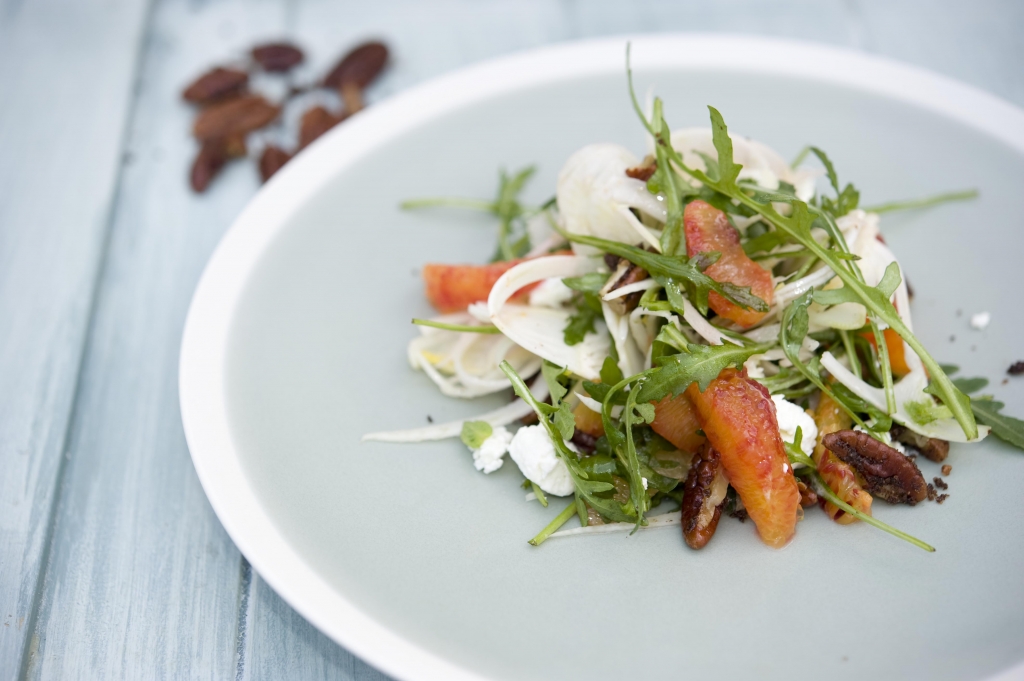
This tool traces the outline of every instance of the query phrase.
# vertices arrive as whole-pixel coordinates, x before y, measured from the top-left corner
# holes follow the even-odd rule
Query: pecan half
[[[253,58],[266,72],[286,72],[304,60],[304,55],[301,49],[289,43],[282,42],[261,45],[253,48],[251,53]]]
[[[801,501],[800,503],[802,507],[808,507],[816,505],[818,502],[818,497],[815,491],[810,488],[803,481],[798,479],[797,482],[797,486],[801,496]]]
[[[865,481],[865,488],[872,494],[892,503],[904,503],[913,505],[927,498],[927,484],[917,466],[900,452],[860,431],[844,430],[825,435],[821,442],[842,460],[852,466]]]
[[[264,149],[259,160],[259,170],[262,181],[265,182],[271,177],[292,158],[291,154],[277,146],[268,144]]]
[[[891,436],[896,440],[915,449],[928,459],[937,463],[945,460],[949,452],[949,441],[926,437],[898,424],[894,424],[890,432]]]
[[[657,162],[653,156],[647,155],[639,166],[626,169],[625,173],[628,177],[646,182],[652,177],[657,170]]]
[[[728,484],[722,467],[719,453],[711,445],[706,445],[694,458],[684,485],[684,491],[681,506],[681,522],[684,539],[688,546],[693,549],[703,548],[715,533],[723,508]]]
[[[388,48],[381,42],[372,41],[359,45],[343,57],[324,79],[323,85],[330,88],[339,89],[346,83],[352,83],[363,89],[377,77],[386,65],[389,54]]]
[[[202,75],[190,84],[183,92],[182,96],[184,100],[198,104],[206,104],[240,94],[245,88],[248,82],[248,74],[242,70],[221,67],[217,67]]]
[[[203,193],[212,181],[220,172],[228,160],[246,155],[246,146],[244,136],[236,134],[227,137],[208,140],[203,143],[193,163],[190,173],[190,183],[193,190],[198,193]]]
[[[323,106],[315,106],[305,112],[301,119],[299,135],[299,150],[303,149],[343,120],[343,116],[334,115]]]
[[[612,275],[599,293],[602,297],[627,285],[637,283],[649,277],[647,271],[623,258],[618,260]],[[620,315],[625,315],[633,311],[637,307],[644,291],[636,291],[619,297],[606,301],[613,311]]]
[[[201,112],[194,123],[193,132],[194,136],[201,141],[225,137],[237,133],[243,134],[263,127],[276,119],[280,112],[280,107],[274,105],[260,95],[246,95],[209,107]]]

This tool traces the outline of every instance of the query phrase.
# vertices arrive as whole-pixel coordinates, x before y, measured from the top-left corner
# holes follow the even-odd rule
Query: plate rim
[[[185,321],[179,358],[179,402],[186,441],[201,485],[218,519],[251,566],[285,601],[324,634],[372,666],[401,681],[484,681],[488,679],[400,636],[349,601],[316,573],[278,530],[250,484],[233,440],[227,414],[225,358],[235,309],[260,258],[290,217],[338,173],[353,165],[378,146],[436,118],[494,96],[574,78],[624,72],[623,47],[631,41],[634,70],[675,69],[712,69],[788,76],[841,85],[896,99],[941,114],[991,136],[1024,154],[1024,110],[983,90],[916,66],[846,48],[778,38],[699,33],[664,33],[591,39],[554,44],[480,62],[427,81],[384,100],[327,133],[276,174],[249,202],[218,243],[196,286]],[[1024,661],[991,679],[1024,678]]]

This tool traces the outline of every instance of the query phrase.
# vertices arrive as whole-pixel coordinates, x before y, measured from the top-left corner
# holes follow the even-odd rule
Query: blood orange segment
[[[743,287],[750,287],[752,293],[763,300],[770,306],[772,302],[774,289],[771,273],[749,258],[741,247],[737,230],[730,224],[724,212],[701,200],[696,200],[687,205],[684,214],[684,223],[688,255],[692,257],[700,253],[717,252],[721,254],[719,259],[705,270],[706,274],[719,283],[727,282]],[[716,292],[711,292],[709,296],[709,307],[719,315],[747,328],[760,321],[766,313],[743,308],[727,300]]]
[[[888,351],[891,369],[893,374],[898,377],[902,377],[910,373],[911,370],[906,361],[905,352],[905,348],[903,340],[895,330],[890,328],[883,331],[886,347]],[[877,349],[877,344],[874,335],[870,330],[859,334],[863,337],[871,344],[871,346]]]
[[[815,413],[815,421],[819,431],[818,442],[812,455],[819,472],[827,485],[839,498],[865,514],[871,515],[872,496],[858,483],[854,470],[824,446],[821,439],[827,434],[850,428],[852,420],[840,406],[827,395],[821,394]],[[853,516],[846,513],[830,502],[824,502],[824,512],[834,521],[841,524],[849,524],[858,520]]]
[[[426,286],[426,295],[431,304],[441,313],[450,313],[464,310],[472,303],[486,300],[494,284],[505,272],[523,261],[514,260],[483,265],[460,265],[426,264],[423,269],[423,276]]]
[[[674,397],[669,396],[655,404],[655,418],[650,427],[658,434],[682,451],[692,453],[698,452],[707,440],[700,432],[701,425],[696,408],[690,399],[684,392]]]
[[[573,411],[575,426],[577,429],[595,437],[602,437],[605,433],[601,414],[592,410],[581,402]]]
[[[776,549],[784,546],[794,535],[800,501],[800,493],[779,432],[774,404],[766,388],[732,368],[724,370],[702,394],[694,383],[686,391],[697,410],[709,442],[721,455],[721,461],[731,485],[739,495],[763,542]]]

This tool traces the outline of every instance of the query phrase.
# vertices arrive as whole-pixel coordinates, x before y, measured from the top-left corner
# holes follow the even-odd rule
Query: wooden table
[[[344,0],[0,0],[0,605],[0,679],[135,679],[380,679],[384,677],[320,634],[275,595],[241,556],[216,519],[198,483],[183,436],[177,401],[177,360],[184,316],[199,274],[221,235],[259,186],[252,164],[232,165],[206,195],[195,196],[185,182],[195,147],[189,136],[192,111],[177,98],[183,86],[206,66],[239,56],[257,40],[287,36],[308,48],[311,73],[321,72],[347,47],[367,36],[382,36],[394,49],[394,67],[369,95],[377,99],[470,62],[555,41],[645,31],[724,31],[773,35],[858,48],[926,66],[1024,105],[1024,3],[994,0],[844,0],[617,2],[605,0]]]

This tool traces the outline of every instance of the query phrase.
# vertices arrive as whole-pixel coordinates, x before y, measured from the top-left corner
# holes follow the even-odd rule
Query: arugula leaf
[[[584,293],[599,293],[607,281],[609,276],[607,273],[596,272],[592,272],[579,277],[571,277],[563,278],[563,283],[569,288]]]
[[[930,397],[920,401],[909,401],[904,403],[904,409],[913,421],[921,425],[926,425],[940,419],[953,417],[950,411],[945,405],[939,405],[932,401]]]
[[[695,264],[707,262],[706,258],[687,259],[683,257],[652,253],[639,248],[622,243],[579,234],[564,233],[565,237],[571,241],[592,246],[626,259],[643,268],[652,275],[686,281],[695,287],[697,293],[694,297],[693,303],[702,314],[707,314],[707,292],[713,290],[732,302],[744,308],[766,313],[769,309],[765,301],[753,294],[749,287],[740,287],[728,282],[719,283],[699,269]]]
[[[645,424],[649,424],[653,422],[655,418],[655,408],[653,404],[648,403],[636,404],[635,410]]]
[[[564,367],[560,367],[544,359],[542,364],[541,371],[550,392],[552,406],[559,407],[562,398],[567,394],[568,390],[559,380],[565,373]]]
[[[730,343],[714,346],[694,344],[688,344],[686,352],[661,358],[661,365],[653,370],[650,378],[641,386],[636,401],[640,403],[657,402],[670,394],[677,395],[685,390],[691,384],[696,382],[702,392],[707,389],[709,383],[729,366],[741,366],[751,355],[763,353],[771,348],[773,344],[754,344],[746,346],[737,346]]]
[[[867,207],[867,211],[881,214],[882,213],[900,210],[925,208],[949,202],[972,200],[978,197],[979,193],[976,189],[971,189],[946,193],[914,200],[900,201]]]
[[[563,440],[568,441],[572,439],[575,427],[575,418],[568,402],[562,402],[554,415],[554,422]]]
[[[461,439],[464,444],[471,449],[475,450],[480,448],[483,444],[493,433],[493,428],[490,423],[483,421],[468,421],[463,423],[461,434]]]
[[[988,379],[981,377],[974,377],[972,378],[957,378],[952,380],[953,384],[960,390],[966,394],[974,393],[986,387],[989,383]],[[935,395],[936,393],[930,383],[924,390],[927,393]]]
[[[840,189],[838,178],[832,163],[823,150],[813,146],[809,149],[818,157],[825,167],[829,181],[836,193],[837,197],[834,201],[826,197],[822,197],[822,207],[837,217],[843,216],[856,208],[859,202],[859,191],[851,184],[847,184],[844,188]]]
[[[991,427],[993,435],[1018,448],[1024,450],[1024,420],[1009,416],[1000,413],[1004,407],[1004,403],[991,399],[979,399],[971,399],[971,406],[975,415],[980,422]]]
[[[570,316],[563,333],[563,338],[566,345],[572,346],[578,344],[584,340],[586,334],[595,332],[595,322],[603,317],[600,300],[596,294],[590,293],[584,293],[578,296],[576,313]]]
[[[606,357],[603,362],[600,372],[600,376],[602,383],[606,384],[609,388],[614,385],[622,381],[624,377],[620,368],[616,362],[610,357]],[[601,400],[595,396],[595,399]]]

